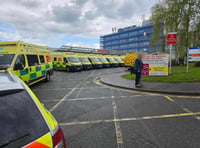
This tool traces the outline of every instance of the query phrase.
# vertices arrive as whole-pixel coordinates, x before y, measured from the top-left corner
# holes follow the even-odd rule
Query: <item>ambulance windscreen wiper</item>
[[[2,64],[4,65],[0,65],[0,70],[6,70],[11,67],[10,66],[9,64],[8,64]]]
[[[28,137],[31,135],[28,133],[26,134],[25,134],[22,136],[20,136],[16,138],[9,141],[5,141],[7,142],[1,145],[0,144],[0,148],[8,148],[13,147],[10,145],[14,144],[15,146],[19,144],[15,144],[18,142],[23,142],[24,138]]]

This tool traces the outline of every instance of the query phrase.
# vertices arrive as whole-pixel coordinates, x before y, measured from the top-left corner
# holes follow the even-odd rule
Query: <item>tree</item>
[[[177,57],[184,58],[186,54],[187,50],[188,47],[193,46],[199,46],[200,44],[200,39],[199,41],[200,35],[200,0],[162,0],[154,6],[152,7],[151,12],[151,19],[154,24],[153,36],[150,43],[150,46],[154,46],[152,45],[162,43],[165,45],[165,37],[167,32],[177,32],[178,36],[178,41],[176,45],[175,46],[175,53]],[[164,45],[163,48],[165,48]]]

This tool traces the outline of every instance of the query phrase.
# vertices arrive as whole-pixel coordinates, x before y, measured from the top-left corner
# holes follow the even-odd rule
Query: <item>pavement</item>
[[[182,95],[191,95],[196,96],[200,95],[200,82],[188,83],[175,83],[157,82],[142,82],[142,87],[140,88],[136,88],[135,85],[135,80],[131,80],[125,79],[121,76],[129,73],[116,73],[118,74],[106,75],[100,77],[100,81],[104,84],[120,88],[123,88],[131,90],[135,90],[144,92],[161,93],[165,94]]]
[[[54,116],[63,130],[68,148],[200,148],[200,96],[183,96],[140,92],[108,86],[94,80],[98,77],[120,74],[124,72],[125,68],[107,68],[105,69],[101,69],[78,72],[55,71],[49,82],[41,82],[31,86],[31,88],[44,105]]]

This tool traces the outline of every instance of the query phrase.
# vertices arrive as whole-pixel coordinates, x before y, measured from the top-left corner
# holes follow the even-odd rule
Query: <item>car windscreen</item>
[[[112,62],[117,62],[112,58],[108,58],[109,61]]]
[[[11,63],[14,57],[14,54],[0,54],[0,65],[11,65]]]
[[[116,61],[121,62],[123,61],[119,58],[115,58]]]
[[[34,141],[49,131],[49,129],[42,115],[34,102],[31,97],[26,91],[22,89],[22,90],[15,91],[1,92],[0,93],[0,132],[1,130],[0,139],[0,147],[3,147],[8,148],[13,146],[16,147],[21,147],[29,143]]]
[[[101,62],[106,62],[108,61],[104,58],[99,58]]]
[[[88,62],[90,61],[86,58],[82,57],[78,59],[82,62]]]
[[[99,59],[98,59],[94,57],[91,57],[93,58],[89,58],[94,62],[99,62]]]
[[[67,58],[69,62],[75,63],[79,63],[79,61],[80,63],[79,58],[75,57],[69,57]]]

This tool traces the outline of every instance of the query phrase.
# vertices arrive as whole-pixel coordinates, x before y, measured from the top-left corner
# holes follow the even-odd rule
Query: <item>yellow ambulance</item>
[[[106,58],[102,55],[99,55],[97,56],[99,60],[103,63],[103,67],[106,68],[111,67],[110,63],[108,62]]]
[[[120,57],[122,61],[124,61],[125,55],[121,55]]]
[[[118,67],[119,65],[119,63],[110,55],[105,55],[104,57],[107,59],[111,66],[112,67]]]
[[[118,62],[119,66],[124,67],[125,65],[124,61],[121,61],[123,60],[119,57],[121,56],[114,55],[113,58]]]
[[[73,53],[61,52],[51,52],[51,54],[53,61],[53,68],[59,70],[66,70],[67,72],[74,71],[81,71],[82,69],[82,65],[80,61],[78,56],[77,55]]]
[[[123,61],[124,61],[126,67],[132,67],[133,66],[135,61],[137,57],[137,53],[133,52],[129,52],[131,53],[126,53],[126,55]]]
[[[93,67],[94,68],[98,69],[103,67],[103,65],[101,61],[99,60],[95,54],[88,54],[87,56]]]
[[[77,54],[77,56],[78,56],[84,70],[88,70],[92,69],[92,64],[91,63],[85,54]]]
[[[53,68],[50,53],[48,49],[48,47],[31,44],[18,41],[10,41],[8,42],[0,42],[0,66],[1,70],[3,68],[8,70],[14,73],[18,76],[26,83],[29,85],[31,85],[42,80],[49,81],[50,77],[53,73]]]

